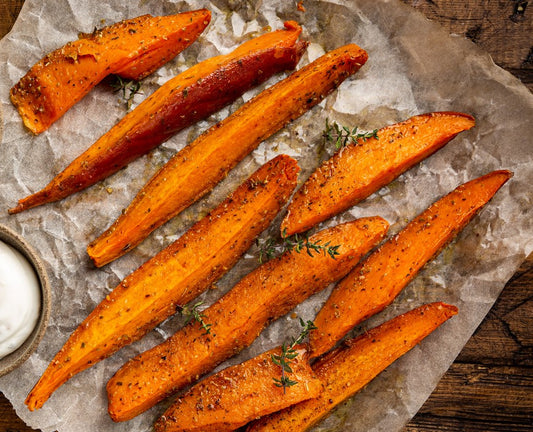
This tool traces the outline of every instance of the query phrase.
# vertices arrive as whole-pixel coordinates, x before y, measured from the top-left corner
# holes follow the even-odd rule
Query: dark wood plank
[[[417,432],[431,430],[435,431],[448,430],[518,431],[525,430],[533,425],[533,374],[530,367],[488,366],[473,364],[454,363],[431,396],[410,424],[405,428],[405,432]]]
[[[463,363],[475,363],[489,365],[526,366],[533,367],[533,328],[532,324],[533,310],[533,255],[523,264],[506,286],[505,290],[459,356],[456,361]]]
[[[503,421],[519,424],[531,424],[533,414],[531,410],[533,406],[533,375],[529,367],[489,366],[474,364],[454,363],[443,378],[429,400],[420,411],[421,415],[429,413],[440,417],[465,418],[478,417],[486,422]]]
[[[0,38],[1,38],[8,33],[16,19],[25,0],[2,0],[0,3]]]
[[[430,432],[455,431],[488,432],[497,431],[516,432],[533,430],[533,326],[533,255],[528,258],[505,288],[502,294],[483,322],[461,352],[456,361],[444,376],[431,396],[403,431],[407,432]],[[422,12],[430,19],[437,21],[450,33],[467,37],[487,51],[496,63],[516,76],[533,92],[533,7],[523,10],[528,1],[505,1],[471,0],[459,2],[451,2],[444,0],[401,0]]]
[[[506,69],[520,79],[533,92],[533,4],[527,7],[528,1],[510,0],[493,1],[489,0],[472,0],[460,1],[438,0],[402,0],[403,2],[412,6],[423,13],[430,19],[437,21],[451,34],[461,35],[470,39],[489,53],[496,64]]]
[[[405,428],[403,432],[482,431],[490,432],[494,431],[517,432],[533,430],[533,333],[532,329],[533,313],[533,254],[523,264],[506,286],[501,295],[485,319],[465,346],[453,365],[443,377],[435,390],[417,414]]]
[[[472,432],[531,432],[532,425],[517,424],[513,422],[502,422],[499,420],[488,422],[474,420],[471,418],[464,419],[464,418],[439,417],[434,415],[425,416],[423,413],[418,416],[418,421],[416,426],[408,425],[403,432],[449,432],[453,431]]]

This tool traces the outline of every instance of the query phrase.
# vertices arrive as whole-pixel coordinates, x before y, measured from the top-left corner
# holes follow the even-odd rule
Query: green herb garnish
[[[296,385],[298,382],[290,379],[287,375],[287,373],[293,373],[290,363],[299,355],[295,348],[299,344],[308,336],[311,331],[317,328],[312,321],[304,322],[300,317],[300,323],[302,327],[302,330],[298,337],[292,340],[290,344],[283,343],[281,349],[281,354],[279,355],[272,354],[271,357],[272,362],[281,368],[281,378],[273,378],[275,386],[279,387],[283,387],[284,393],[286,392],[286,388]]]
[[[325,256],[328,255],[333,259],[340,254],[338,250],[341,246],[339,245],[330,246],[330,242],[323,243],[322,245],[319,239],[317,242],[310,242],[308,234],[294,234],[290,236],[286,236],[286,229],[282,233],[281,244],[277,244],[276,240],[269,238],[261,246],[257,240],[256,243],[260,248],[259,253],[259,262],[263,263],[265,259],[270,259],[274,257],[278,251],[282,253],[293,250],[298,253],[305,251],[309,256],[314,257],[313,253],[323,253]]]
[[[121,77],[117,75],[114,76],[114,81],[109,84],[113,88],[114,92],[122,92],[122,99],[125,101],[128,111],[131,107],[135,94],[139,93],[141,85],[140,81],[130,80],[125,80]]]
[[[194,319],[196,321],[200,324],[201,328],[205,331],[205,335],[211,334],[211,324],[204,322],[205,314],[198,308],[204,304],[200,301],[196,303],[191,307],[187,306],[180,307],[181,314],[187,318],[186,323],[187,324]]]
[[[360,132],[357,126],[351,129],[346,126],[342,126],[335,122],[330,124],[328,119],[326,119],[326,124],[323,132],[323,136],[325,143],[334,142],[337,149],[344,147],[349,144],[356,143],[360,138],[364,141],[371,138],[379,139],[376,128],[370,132]]]

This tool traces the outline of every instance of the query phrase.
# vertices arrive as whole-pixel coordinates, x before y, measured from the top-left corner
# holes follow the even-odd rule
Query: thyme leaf
[[[349,144],[354,143],[361,139],[364,141],[371,138],[379,139],[376,128],[370,132],[360,132],[357,126],[350,128],[346,126],[342,126],[335,122],[330,123],[328,118],[326,121],[325,128],[322,135],[325,143],[334,142],[337,149],[344,147]]]
[[[211,324],[204,321],[205,315],[202,311],[199,310],[199,307],[203,305],[203,301],[199,301],[192,306],[184,306],[180,308],[180,311],[183,316],[186,317],[186,325],[193,320],[197,321],[205,332],[204,334],[207,335],[211,334]]]
[[[322,253],[326,256],[327,255],[334,259],[340,254],[339,249],[341,245],[330,245],[330,242],[323,243],[319,240],[315,242],[309,242],[309,234],[296,234],[289,236],[286,235],[286,229],[282,233],[281,244],[278,244],[275,239],[269,238],[261,245],[258,240],[256,243],[259,248],[259,263],[262,263],[274,257],[278,251],[282,253],[289,251],[294,251],[298,253],[305,252],[311,257],[315,256],[314,254]]]
[[[295,385],[299,382],[290,379],[287,375],[288,373],[292,373],[293,371],[290,365],[292,360],[293,360],[299,355],[295,348],[299,344],[309,335],[310,331],[317,329],[313,322],[309,320],[305,323],[300,317],[300,325],[302,326],[302,330],[297,338],[295,338],[288,344],[283,342],[281,349],[281,354],[272,354],[271,359],[273,363],[281,368],[281,378],[273,378],[274,384],[277,387],[282,387],[285,394],[287,388]]]
[[[139,93],[141,85],[140,81],[130,80],[126,80],[116,74],[114,77],[114,81],[111,82],[110,85],[114,92],[122,92],[122,98],[126,103],[127,111],[131,108],[135,94]]]

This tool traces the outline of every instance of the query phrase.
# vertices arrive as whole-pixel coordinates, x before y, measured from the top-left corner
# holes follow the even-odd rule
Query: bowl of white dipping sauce
[[[0,225],[0,376],[7,374],[22,364],[36,348],[44,335],[50,315],[51,291],[44,264],[31,246],[18,234],[6,226]]]

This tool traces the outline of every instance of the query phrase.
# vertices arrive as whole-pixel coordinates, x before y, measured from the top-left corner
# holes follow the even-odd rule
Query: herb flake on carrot
[[[309,430],[332,411],[338,405],[355,394],[391,364],[415,346],[443,323],[458,312],[455,306],[438,302],[422,306],[396,317],[350,341],[343,346],[333,351],[313,364],[313,369],[323,384],[325,390],[316,398],[307,400],[275,413],[264,417],[253,423],[247,428],[245,432],[303,432]]]
[[[104,265],[124,254],[136,246],[153,231],[209,192],[239,162],[264,140],[317,104],[346,78],[357,71],[366,61],[367,55],[364,50],[353,44],[331,51],[256,96],[231,115],[207,131],[179,152],[144,186],[131,203],[113,224],[87,247],[88,254],[98,266]]]
[[[194,225],[176,241],[152,258],[123,280],[94,310],[77,328],[54,358],[25,401],[30,410],[39,409],[55,390],[71,377],[142,337],[156,326],[205,290],[229,270],[252,244],[256,236],[266,229],[295,188],[299,169],[295,160],[285,155],[280,155],[261,167],[213,211]],[[202,332],[206,332],[207,323],[202,322]]]
[[[198,323],[193,322],[179,330],[163,343],[141,354],[127,362],[110,380],[107,385],[109,415],[115,421],[124,421],[133,418],[218,365],[251,344],[268,324],[286,313],[307,298],[348,273],[363,255],[382,239],[388,228],[387,222],[379,217],[359,219],[324,230],[312,236],[309,240],[340,244],[339,253],[335,260],[320,253],[312,257],[305,253],[291,251],[267,262],[243,278],[226,294],[203,312],[205,321],[211,324],[209,336]]]
[[[440,149],[460,132],[472,128],[476,122],[470,115],[453,112],[435,112],[415,116],[403,122],[383,128],[346,145],[329,159],[322,163],[296,193],[288,207],[287,214],[281,225],[281,229],[288,235],[305,231],[317,224],[351,207],[367,197],[422,160]],[[341,144],[345,141],[341,134]]]
[[[160,66],[173,58],[196,40],[210,22],[211,16],[209,10],[202,9],[174,15],[154,17],[147,15],[119,22],[92,33],[82,35],[80,39],[69,43],[47,55],[32,67],[10,91],[11,100],[19,112],[26,127],[36,134],[42,133],[104,78],[111,74],[117,74],[127,78],[138,80],[150,74]]]
[[[462,230],[512,175],[509,171],[495,171],[464,184],[434,203],[430,207],[415,218],[400,232],[382,245],[354,268],[343,280],[339,282],[316,317],[315,324],[318,328],[310,333],[311,357],[317,357],[331,348],[356,325],[383,309],[390,304],[407,284],[412,281],[423,266],[434,257]]]
[[[308,362],[308,357],[305,345],[294,346],[295,357],[291,363],[291,369],[288,375],[292,380],[299,382],[301,386],[295,386],[285,391],[274,385],[273,381],[278,373],[278,367],[271,362],[270,357],[281,355],[281,348],[273,349],[235,366],[229,367],[201,381],[176,400],[155,423],[154,428],[155,432],[221,432],[232,431],[259,417],[275,412],[299,402],[318,396],[322,389],[321,381],[316,378]]]
[[[121,120],[55,177],[45,188],[19,201],[17,206],[9,210],[12,215],[39,205],[57,201],[82,190],[115,173],[134,160],[145,154],[184,128],[208,116],[234,100],[252,87],[284,70],[295,68],[307,45],[303,42],[296,42],[302,30],[295,22],[289,21],[285,23],[285,29],[267,33],[243,43],[229,54],[213,57],[195,65],[168,81]]]

